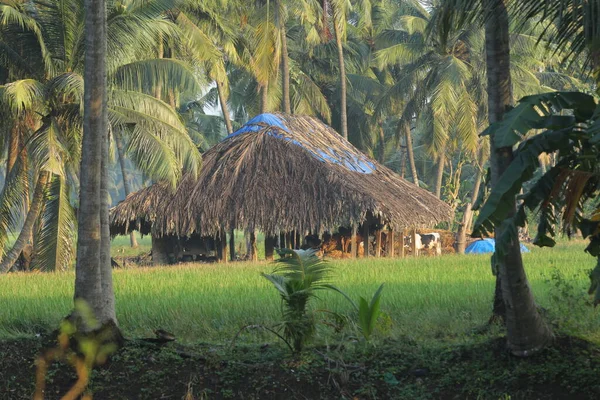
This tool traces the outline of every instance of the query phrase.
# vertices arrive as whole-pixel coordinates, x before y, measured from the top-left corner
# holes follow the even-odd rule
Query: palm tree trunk
[[[113,132],[116,144],[118,157],[122,175],[124,191],[126,197],[131,193],[130,180],[129,175],[125,166],[124,151],[122,141],[122,137],[117,132]],[[134,230],[130,234],[130,244],[132,248],[137,248],[138,245]]]
[[[287,34],[285,24],[282,23],[281,31],[282,61],[281,65],[282,71],[282,79],[283,111],[288,114],[292,113],[291,109],[290,86],[289,58],[287,43]]]
[[[417,186],[419,186],[419,182],[414,155],[411,131],[409,124],[400,120],[398,125],[399,129],[403,130],[403,132],[405,139],[407,152],[407,156],[411,172],[413,183]]]
[[[268,110],[268,82],[265,82],[264,84],[260,86],[261,96],[260,113],[266,113]]]
[[[480,188],[482,177],[482,171],[479,167],[476,174],[475,183],[472,191],[471,200],[466,206],[464,211],[463,218],[458,230],[457,237],[457,252],[460,254],[464,254],[466,247],[466,232],[470,230],[472,219],[473,212],[472,209],[475,204],[477,200]]]
[[[443,175],[446,158],[445,155],[445,149],[442,149],[439,156],[437,171],[436,175],[435,188],[435,194],[438,199],[441,198],[441,191],[443,180]]]
[[[164,56],[164,47],[163,38],[162,34],[159,33],[158,38],[158,49],[157,58],[161,60]],[[154,97],[160,100],[161,100],[162,96],[162,82],[159,81],[157,86],[154,89]]]
[[[345,64],[343,50],[343,46],[341,34],[337,21],[333,21],[334,32],[338,53],[338,58],[340,74],[340,100],[341,132],[342,136],[346,139],[348,139],[347,114],[347,98],[346,91],[347,93],[346,77]]]
[[[100,261],[101,275],[101,286],[103,315],[100,319],[116,325],[117,321],[116,316],[115,299],[112,276],[111,249],[109,214],[110,203],[108,166],[109,162],[109,137],[108,130],[105,129],[102,146],[101,179],[101,206],[100,213],[101,235]],[[107,114],[105,110],[104,115],[104,124],[108,129],[108,123]]]
[[[385,136],[383,127],[381,121],[379,121],[379,148],[378,161],[382,164],[384,163],[385,159]]]
[[[110,259],[106,260],[106,249],[109,244],[103,241],[106,230],[103,226],[106,218],[102,208],[107,206],[106,185],[101,183],[107,176],[102,162],[106,152],[107,144],[106,69],[106,23],[105,2],[101,0],[83,0],[86,11],[85,26],[84,110],[82,149],[82,167],[80,171],[81,180],[78,219],[77,256],[75,285],[75,301],[82,300],[90,307],[100,326],[116,325],[113,293],[109,293],[112,287],[112,282],[108,282],[112,272],[106,265],[110,266]],[[80,328],[86,330],[93,330],[99,327],[83,324]]]
[[[5,183],[8,179],[9,174],[13,167],[16,162],[17,158],[19,154],[19,144],[20,140],[19,127],[19,122],[15,121],[14,125],[9,134],[9,141],[7,153],[6,174]]]
[[[22,251],[31,239],[35,223],[39,216],[41,208],[43,203],[45,190],[50,179],[50,172],[42,171],[39,176],[34,192],[33,198],[23,226],[16,241],[10,251],[8,252],[0,265],[0,273],[6,273],[12,268]]]
[[[505,252],[496,252],[496,262],[498,269],[503,300],[506,307],[506,319],[508,346],[514,355],[527,356],[547,346],[553,339],[552,333],[540,316],[524,270],[518,237],[507,244]],[[493,123],[502,119],[504,113],[512,102],[510,66],[509,20],[505,0],[483,0],[484,10],[495,6],[495,10],[485,25],[485,37],[486,51],[489,122]],[[507,168],[513,157],[512,148],[495,148],[493,136],[491,142],[491,160],[492,186],[497,184],[501,175]],[[516,212],[516,199],[511,199],[512,209],[508,216],[510,219]],[[496,239],[502,236],[504,228],[498,225],[495,232]]]
[[[217,91],[221,108],[227,131],[228,135],[233,133],[233,129],[231,119],[228,108],[227,101],[225,97],[224,88],[223,82],[217,80],[216,83]]]

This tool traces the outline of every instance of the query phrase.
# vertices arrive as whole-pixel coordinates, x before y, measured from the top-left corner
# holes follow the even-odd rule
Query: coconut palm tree
[[[81,171],[80,206],[78,217],[77,261],[75,285],[75,301],[82,300],[90,307],[97,321],[98,326],[82,325],[84,330],[94,330],[110,324],[116,328],[117,324],[114,293],[112,285],[112,268],[110,258],[110,241],[108,223],[108,201],[107,180],[109,139],[108,135],[106,63],[107,49],[106,11],[104,1],[85,0],[85,26],[84,30],[85,42],[84,80],[85,84],[82,152],[83,160]]]
[[[72,2],[62,7],[39,3],[32,8],[16,3],[0,7],[2,26],[1,44],[4,48],[13,49],[12,75],[15,79],[0,88],[0,101],[12,111],[12,127],[21,126],[24,112],[29,116],[28,125],[19,130],[19,155],[27,151],[29,168],[35,171],[36,181],[44,185],[60,176],[62,183],[52,196],[34,196],[29,210],[30,220],[37,221],[39,212],[70,209],[68,184],[77,186],[77,169],[81,155],[82,106],[83,102],[84,14],[83,4]],[[108,120],[112,137],[123,140],[126,154],[147,176],[176,183],[183,169],[198,170],[201,158],[182,121],[172,107],[148,94],[152,89],[160,84],[167,90],[194,90],[198,85],[191,68],[179,61],[170,59],[155,60],[146,56],[154,53],[155,36],[174,37],[177,31],[174,25],[161,16],[165,6],[152,2],[149,6],[133,3],[109,4],[107,29],[108,41],[107,75],[109,82],[108,102],[109,108]],[[44,217],[40,220],[41,230],[55,233],[34,237],[34,247],[48,251],[35,252],[36,264],[45,269],[64,268],[70,265],[72,251],[57,251],[56,246],[66,247],[74,225],[68,222],[74,212],[60,212],[54,217]],[[8,231],[17,227],[18,221],[10,214],[28,193],[23,188],[25,166],[21,166],[4,187],[0,201],[0,207],[11,212],[2,214],[0,225],[0,248],[4,249]],[[8,271],[33,234],[33,224],[26,224],[13,248],[2,260],[0,270]],[[48,202],[60,195],[65,195],[59,202],[61,207],[43,207],[33,201]],[[19,63],[41,66],[34,71],[26,71],[19,77]],[[60,261],[46,259],[44,255],[62,254]],[[26,52],[20,52],[21,42],[32,48]]]

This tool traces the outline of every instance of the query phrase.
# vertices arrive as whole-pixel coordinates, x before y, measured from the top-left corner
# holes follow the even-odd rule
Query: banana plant
[[[527,222],[528,211],[539,214],[538,233],[533,243],[538,246],[552,247],[556,244],[555,237],[558,233],[555,227],[561,222],[565,233],[570,234],[579,230],[590,242],[585,251],[600,260],[600,176],[600,106],[593,95],[577,92],[554,92],[523,98],[517,106],[506,114],[503,120],[491,125],[484,133],[491,134],[497,148],[516,147],[514,158],[485,201],[475,225],[473,237],[491,232],[496,226],[504,226],[503,235],[497,238],[496,251],[500,254],[506,250],[506,245],[518,239],[518,227],[524,227]],[[590,276],[591,282],[590,293],[595,295],[595,304],[600,304],[600,261]],[[544,154],[559,154],[555,165],[542,174],[537,173],[541,169],[539,157]],[[508,217],[511,205],[509,201],[524,190],[516,215]],[[595,210],[590,214],[584,214],[584,206],[590,202]]]

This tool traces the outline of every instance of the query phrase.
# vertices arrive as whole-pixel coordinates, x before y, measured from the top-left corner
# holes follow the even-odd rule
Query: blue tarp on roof
[[[495,240],[492,238],[487,238],[474,242],[467,247],[465,251],[466,254],[480,254],[493,253],[495,250]],[[527,253],[530,251],[522,244],[520,244],[522,254],[523,253]]]
[[[376,166],[365,157],[357,156],[346,150],[343,154],[338,154],[334,148],[327,148],[327,151],[322,150],[301,141],[287,137],[278,132],[277,129],[265,129],[265,134],[288,141],[305,149],[314,157],[320,161],[325,162],[329,162],[340,165],[351,171],[366,174],[370,174],[376,170]],[[258,115],[250,120],[241,128],[223,139],[223,141],[247,132],[256,132],[265,128],[265,125],[276,127],[286,132],[290,133],[288,129],[282,121],[276,115],[269,113],[264,113]]]
[[[241,134],[247,132],[255,132],[263,128],[264,125],[275,126],[287,132],[290,132],[280,119],[276,116],[272,114],[268,113],[264,113],[256,116],[250,120],[243,126],[238,130],[227,136],[224,140]],[[258,124],[265,124],[262,126]]]

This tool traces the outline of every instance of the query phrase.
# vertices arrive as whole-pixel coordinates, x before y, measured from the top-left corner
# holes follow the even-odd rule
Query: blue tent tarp
[[[466,248],[465,253],[468,254],[478,254],[493,253],[495,250],[495,240],[492,238],[486,238],[472,243]],[[522,254],[523,253],[527,253],[530,251],[522,244],[520,244]]]

